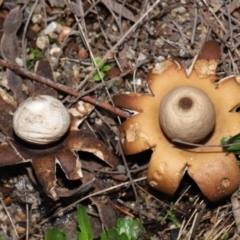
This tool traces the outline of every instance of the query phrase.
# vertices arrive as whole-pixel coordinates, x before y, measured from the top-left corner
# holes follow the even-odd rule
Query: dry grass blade
[[[16,237],[19,238],[18,232],[14,223],[10,214],[9,213],[9,212],[6,207],[2,199],[0,199],[0,201],[9,219],[11,223],[11,225],[14,231]]]

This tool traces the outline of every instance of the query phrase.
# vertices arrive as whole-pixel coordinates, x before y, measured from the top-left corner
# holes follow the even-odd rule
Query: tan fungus
[[[205,105],[202,106],[203,114],[198,120],[190,115],[186,118],[186,122],[182,121],[180,128],[181,133],[188,132],[188,138],[184,140],[192,142],[197,142],[201,141],[202,144],[220,144],[222,137],[236,135],[240,130],[240,113],[231,111],[240,104],[240,86],[235,80],[235,78],[230,78],[222,82],[216,83],[217,78],[215,72],[220,54],[219,45],[213,42],[208,42],[204,46],[199,58],[196,61],[190,76],[187,76],[185,68],[179,61],[170,60],[166,60],[156,65],[149,73],[147,79],[149,87],[153,95],[141,94],[122,94],[114,96],[114,103],[123,108],[138,112],[122,123],[120,130],[124,150],[126,154],[135,154],[148,149],[154,149],[149,165],[147,176],[149,184],[156,189],[167,194],[171,195],[175,193],[185,172],[195,181],[205,196],[212,201],[217,201],[230,195],[238,188],[240,177],[239,169],[235,155],[226,153],[222,147],[212,148],[197,147],[193,148],[185,148],[172,142],[172,138],[182,138],[175,135],[171,135],[167,136],[165,127],[159,125],[159,117],[164,119],[166,113],[159,113],[160,106],[167,94],[178,89],[190,87],[190,96],[194,91],[191,89],[196,89],[205,94],[207,99],[208,105],[207,109],[204,113]],[[176,116],[170,115],[173,116],[172,122],[178,124]],[[191,132],[194,126],[200,124],[192,135]],[[211,55],[208,54],[215,48]],[[193,118],[193,122],[188,120]],[[201,136],[202,132],[206,133]],[[207,127],[206,131],[203,129]]]

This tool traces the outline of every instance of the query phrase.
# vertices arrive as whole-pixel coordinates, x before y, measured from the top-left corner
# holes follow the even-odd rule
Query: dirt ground
[[[55,96],[69,109],[77,110],[76,103],[82,100],[95,107],[78,106],[82,115],[72,120],[79,124],[76,131],[80,134],[85,131],[93,136],[87,146],[78,144],[76,148],[63,142],[64,150],[74,152],[80,159],[83,176],[82,180],[71,180],[63,166],[56,160],[49,183],[53,184],[57,194],[55,199],[50,193],[42,175],[51,168],[47,166],[32,168],[32,159],[43,158],[43,154],[28,153],[29,146],[16,153],[12,150],[7,152],[5,143],[21,145],[16,139],[12,142],[11,112],[8,118],[1,117],[0,122],[0,157],[0,234],[4,240],[11,239],[42,239],[47,229],[55,227],[64,232],[68,239],[77,239],[76,209],[79,204],[84,205],[89,215],[94,236],[98,240],[101,231],[115,226],[117,219],[128,216],[139,220],[146,231],[138,239],[181,240],[190,239],[213,240],[239,239],[240,221],[237,216],[240,205],[238,201],[239,195],[238,191],[233,195],[213,203],[207,200],[193,180],[185,174],[178,189],[173,196],[168,196],[150,187],[147,181],[147,170],[154,148],[149,148],[136,154],[126,155],[120,141],[119,128],[129,115],[129,111],[113,106],[113,96],[120,93],[152,94],[146,80],[149,72],[156,64],[167,59],[173,59],[181,62],[189,71],[206,41],[216,41],[220,46],[221,53],[216,73],[217,80],[231,76],[239,82],[240,0],[202,0],[198,1],[188,0],[79,0],[73,1],[57,0],[1,1],[0,9],[0,30],[1,43],[0,74],[0,96],[8,105],[0,105],[2,114],[12,111],[28,97],[43,94]],[[19,165],[17,160],[1,164],[3,153],[9,158],[18,159],[18,153],[24,159]],[[229,96],[220,96],[227,102]],[[239,110],[240,101],[234,109]],[[100,62],[99,69],[95,66]]]

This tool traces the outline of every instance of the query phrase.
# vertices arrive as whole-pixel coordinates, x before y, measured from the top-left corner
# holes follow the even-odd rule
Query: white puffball
[[[199,142],[209,135],[215,126],[216,120],[216,114],[214,105],[211,100],[205,92],[198,88],[191,86],[181,86],[183,87],[178,87],[170,91],[162,100],[160,106],[159,116],[160,124],[165,134],[171,139],[176,139],[193,143]]]
[[[70,124],[70,116],[67,110],[61,101],[51,96],[45,95],[40,95],[29,98],[22,103],[20,105],[14,114],[13,121],[13,128],[17,136],[26,141],[31,143],[40,144],[47,144],[58,140],[66,133],[69,128]]]

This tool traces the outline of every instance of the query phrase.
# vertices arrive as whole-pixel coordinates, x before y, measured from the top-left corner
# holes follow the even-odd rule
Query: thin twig
[[[240,237],[240,203],[239,198],[240,192],[238,188],[232,195],[231,198],[232,209],[234,218],[236,223],[237,231]]]
[[[234,44],[233,39],[233,34],[232,23],[231,22],[229,9],[227,3],[224,1],[223,0],[224,4],[228,18],[229,29],[230,37],[230,46],[231,48]]]
[[[181,144],[188,145],[192,147],[198,147],[207,148],[211,148],[228,147],[233,146],[240,145],[240,142],[233,143],[229,144],[221,144],[217,145],[219,144],[214,145],[214,144],[212,145],[198,144],[185,141],[183,141],[179,139],[172,139],[172,142],[180,143]]]
[[[106,102],[101,102],[94,98],[89,96],[82,96],[82,94],[74,90],[73,89],[58,83],[54,82],[51,80],[38,75],[28,71],[16,65],[11,64],[7,62],[2,59],[0,59],[0,65],[1,65],[10,69],[16,73],[18,74],[37,81],[47,85],[58,90],[62,92],[64,92],[83,100],[96,106],[98,106],[115,114],[119,116],[124,118],[128,118],[129,116],[127,113],[118,108],[113,106]]]
[[[15,233],[17,237],[18,239],[19,237],[15,224],[14,224],[12,219],[4,203],[2,199],[0,199],[2,205],[10,221]]]
[[[90,198],[91,197],[96,196],[102,194],[104,194],[108,192],[121,187],[128,186],[130,183],[130,181],[128,181],[123,183],[122,183],[105,189],[97,192],[95,192],[86,196],[63,208],[58,211],[51,216],[41,221],[38,225],[42,225],[47,222],[52,218],[55,216],[57,216],[63,212],[69,209],[70,209],[78,204],[83,201]],[[135,182],[138,182],[146,180],[146,177],[142,177],[140,178],[132,180]]]
[[[217,22],[218,22],[221,27],[221,28],[224,32],[225,34],[227,32],[226,29],[223,24],[219,19],[213,10],[209,5],[206,0],[203,0],[203,1],[208,8],[208,9],[214,17]]]
[[[123,149],[122,144],[119,142],[118,141],[120,153],[122,157],[122,160],[124,164],[127,174],[127,177],[128,175],[130,181],[129,181],[132,187],[135,197],[136,206],[138,207],[138,212],[140,221],[142,222],[142,216],[140,204],[138,195],[135,184],[133,183],[135,183],[129,168],[128,165]],[[120,135],[119,138],[120,140]]]
[[[106,61],[110,54],[112,54],[116,48],[120,46],[126,39],[128,35],[134,31],[141,22],[149,13],[155,9],[157,5],[161,2],[160,0],[156,0],[147,10],[146,12],[142,14],[138,20],[125,32],[114,46],[112,46],[112,48],[106,52],[105,56],[102,59],[100,63],[99,61],[99,65],[103,64]],[[96,70],[96,66],[85,78],[83,81],[90,78]]]
[[[129,209],[133,211],[135,210],[135,205],[133,208],[132,205],[129,205],[125,203],[125,202],[120,199],[117,199],[117,202],[124,206],[124,207]],[[142,210],[141,211],[142,215],[143,215],[149,219],[155,220],[155,216],[153,216]],[[135,216],[128,212],[124,213],[127,214],[132,217],[135,218]],[[115,207],[117,206],[116,204]]]
[[[26,240],[30,239],[29,238],[29,223],[30,219],[29,214],[29,205],[26,200]]]
[[[37,5],[39,1],[40,0],[36,0],[32,7],[30,12],[28,16],[28,18],[24,26],[24,28],[22,38],[22,53],[23,65],[25,69],[27,69],[26,60],[26,52],[27,54],[26,45],[26,41],[27,43],[26,35],[29,25],[30,22],[32,18],[32,16]],[[25,38],[26,40],[25,42]]]
[[[195,219],[194,224],[191,230],[192,230],[191,233],[191,239],[195,239],[193,238],[195,237],[200,224],[202,218],[206,210],[206,205],[207,207],[206,201],[205,199],[201,205],[201,209],[197,214]]]
[[[195,36],[197,27],[198,17],[198,12],[196,4],[196,3],[195,1],[193,5],[194,7],[194,21],[192,30],[191,41],[191,45],[195,44],[194,43]]]

